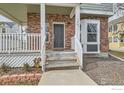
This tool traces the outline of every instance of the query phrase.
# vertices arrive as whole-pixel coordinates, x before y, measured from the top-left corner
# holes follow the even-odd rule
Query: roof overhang
[[[89,14],[98,15],[111,16],[113,15],[113,13],[108,11],[103,11],[91,10],[80,10],[80,13],[83,14]]]
[[[111,24],[116,24],[120,22],[123,22],[124,20],[124,16],[119,17],[114,19],[113,16],[111,17],[110,17],[108,21],[110,25]],[[112,19],[113,17],[113,20],[110,19]]]
[[[70,7],[74,7],[80,4],[81,3],[46,3],[46,5],[53,6],[57,6]]]

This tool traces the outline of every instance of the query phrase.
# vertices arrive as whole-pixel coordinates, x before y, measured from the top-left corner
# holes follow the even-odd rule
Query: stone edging
[[[109,54],[109,55],[122,61],[124,61],[124,59],[116,56],[110,53]]]

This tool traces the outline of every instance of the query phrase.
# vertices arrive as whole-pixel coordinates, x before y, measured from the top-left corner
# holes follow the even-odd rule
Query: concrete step
[[[48,63],[46,66],[46,68],[53,68],[66,67],[72,67],[77,66],[78,67],[79,66],[78,62],[74,61],[63,61],[57,60],[59,61],[47,61]]]
[[[84,54],[84,57],[88,58],[89,57],[98,57],[98,54]]]
[[[63,51],[49,51],[51,52],[47,52],[47,60],[76,60],[76,56],[74,51],[67,51],[69,52]]]

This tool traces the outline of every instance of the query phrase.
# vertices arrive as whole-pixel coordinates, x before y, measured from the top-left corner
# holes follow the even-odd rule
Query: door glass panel
[[[88,34],[87,41],[90,42],[97,42],[97,34]]]
[[[87,26],[87,42],[97,42],[97,24],[92,23],[88,23]]]
[[[87,46],[87,51],[93,52],[98,51],[98,45],[96,44],[91,44],[93,45],[89,44]]]
[[[87,29],[88,32],[97,32],[97,24],[89,23],[86,25],[88,26]]]

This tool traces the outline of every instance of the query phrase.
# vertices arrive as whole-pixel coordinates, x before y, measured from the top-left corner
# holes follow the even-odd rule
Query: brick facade
[[[48,23],[49,39],[49,40],[46,45],[47,47],[47,49],[53,49],[53,29],[52,31],[53,27],[53,22],[64,22],[65,24],[65,49],[70,49],[71,47],[71,39],[74,35],[75,31],[75,21],[73,17],[72,19],[68,16],[70,15],[61,15],[53,14],[55,15],[51,14],[47,14],[46,17],[46,23]],[[100,48],[101,52],[107,52],[109,48],[108,43],[108,19],[107,17],[99,16],[84,16],[80,18],[83,19],[96,19],[100,20],[100,43],[101,41]],[[36,13],[28,13],[28,26],[30,31],[33,32],[39,33],[40,31],[40,15]]]
[[[40,14],[38,13],[28,13],[27,18],[28,16],[28,22],[27,20],[28,24],[27,22],[28,26],[28,30],[32,33],[39,33],[40,31]]]
[[[46,23],[48,23],[49,40],[46,44],[47,49],[53,49],[53,23],[56,22],[63,22],[65,25],[65,49],[70,49],[71,47],[71,38],[74,36],[75,32],[75,22],[74,18],[71,19],[69,15],[59,15],[47,14],[46,17]],[[39,34],[40,30],[40,15],[35,13],[28,13],[28,27],[31,32],[38,32]]]

